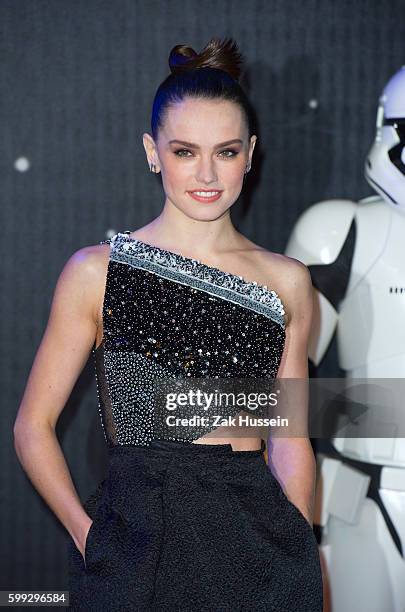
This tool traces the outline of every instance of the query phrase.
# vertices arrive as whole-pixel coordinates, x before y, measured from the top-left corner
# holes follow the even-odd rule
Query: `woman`
[[[230,208],[238,198],[251,163],[256,140],[250,105],[238,82],[242,57],[233,41],[212,39],[200,54],[185,46],[174,46],[169,59],[171,73],[156,92],[152,115],[152,135],[144,134],[143,142],[151,172],[160,173],[166,198],[162,212],[155,220],[134,232],[119,232],[110,240],[78,250],[68,261],[57,283],[49,322],[32,370],[15,425],[16,451],[28,476],[71,535],[69,550],[70,603],[75,610],[250,610],[316,612],[322,611],[322,583],[317,545],[312,528],[315,463],[308,437],[269,439],[269,469],[264,458],[265,442],[257,435],[239,436],[231,430],[197,424],[170,429],[159,412],[154,383],[160,380],[189,381],[194,378],[307,378],[307,346],[312,310],[312,285],[307,267],[296,260],[258,247],[235,229],[230,218]],[[100,413],[109,455],[108,475],[82,507],[55,435],[55,424],[92,349],[95,357]]]

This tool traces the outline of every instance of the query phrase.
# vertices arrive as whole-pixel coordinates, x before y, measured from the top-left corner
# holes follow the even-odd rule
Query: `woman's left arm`
[[[286,336],[285,345],[277,376],[280,379],[303,379],[296,382],[281,381],[281,385],[286,385],[288,391],[294,397],[293,408],[298,418],[305,418],[305,427],[300,437],[270,436],[268,440],[268,466],[279,482],[289,500],[300,510],[311,526],[313,522],[316,476],[316,462],[310,441],[307,435],[308,395],[308,344],[312,321],[314,293],[310,273],[306,265],[292,258],[288,258],[287,270],[283,277],[284,282],[283,299],[289,318],[286,328]]]

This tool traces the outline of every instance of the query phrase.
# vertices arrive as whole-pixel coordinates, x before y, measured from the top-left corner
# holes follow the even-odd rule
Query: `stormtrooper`
[[[314,288],[314,319],[309,346],[309,357],[315,366],[319,365],[335,332],[339,365],[345,372],[345,379],[366,378],[405,379],[405,65],[389,80],[379,100],[376,137],[365,163],[365,177],[377,194],[357,202],[337,199],[319,202],[311,206],[301,215],[292,231],[285,253],[305,263],[310,270]],[[320,529],[320,553],[325,563],[333,612],[405,612],[405,437],[338,437],[318,441],[325,449],[317,454],[317,481],[315,523]]]

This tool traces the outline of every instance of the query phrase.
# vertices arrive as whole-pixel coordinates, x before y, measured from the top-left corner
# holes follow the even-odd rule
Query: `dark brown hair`
[[[253,110],[249,101],[239,82],[243,60],[235,41],[230,38],[223,40],[212,38],[200,53],[196,53],[193,48],[185,45],[177,45],[172,48],[169,57],[169,63],[171,74],[162,82],[157,91],[154,99],[152,111],[151,126],[153,138],[157,140],[158,132],[164,121],[166,113],[171,105],[179,102],[188,97],[193,97],[203,99],[221,99],[233,102],[240,106],[244,114],[248,127],[249,137],[256,133]]]

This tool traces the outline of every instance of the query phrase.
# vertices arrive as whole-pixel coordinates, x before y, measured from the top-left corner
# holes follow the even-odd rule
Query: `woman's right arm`
[[[96,338],[98,309],[104,288],[103,275],[106,269],[105,263],[100,255],[100,246],[89,246],[76,251],[65,264],[56,285],[47,326],[34,360],[14,425],[14,445],[19,460],[34,486],[68,531],[83,556],[86,538],[92,521],[83,508],[55,433],[55,426],[76,382],[88,359]]]

